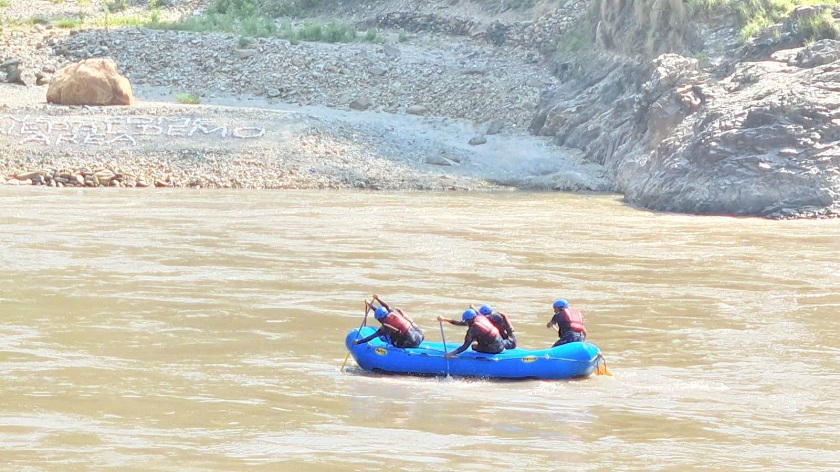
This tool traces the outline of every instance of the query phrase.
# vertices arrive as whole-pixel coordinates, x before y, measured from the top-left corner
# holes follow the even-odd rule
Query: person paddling
[[[516,348],[516,339],[512,325],[505,314],[493,310],[490,305],[484,304],[478,310],[478,314],[483,315],[497,328],[502,339],[508,341],[508,345],[507,349],[511,349]],[[438,317],[438,321],[445,321],[453,325],[460,326],[467,326],[467,321],[462,321],[449,319]],[[470,309],[475,310],[474,306],[470,304]]]
[[[376,332],[371,335],[353,342],[354,345],[363,344],[368,342],[377,337],[383,337],[389,341],[393,346],[404,348],[414,348],[419,346],[424,340],[424,333],[404,311],[398,308],[391,310],[389,306],[378,298],[378,295],[374,294],[373,297],[381,305],[374,311],[374,318],[380,322],[381,326]]]
[[[584,342],[587,333],[583,323],[583,317],[579,309],[570,307],[566,299],[558,299],[553,303],[554,315],[545,327],[550,328],[556,325],[558,328],[558,333],[559,339],[552,347],[574,342]]]
[[[472,346],[473,351],[491,354],[496,354],[500,353],[510,346],[510,341],[502,339],[498,329],[485,317],[476,313],[475,310],[469,309],[462,314],[462,321],[468,328],[465,337],[464,343],[458,348],[451,352],[445,353],[445,358],[449,359],[463,352]],[[439,315],[438,321],[446,321],[452,324],[461,324],[447,319]]]

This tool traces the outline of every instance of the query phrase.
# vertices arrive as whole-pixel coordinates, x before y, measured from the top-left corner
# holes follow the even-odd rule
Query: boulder
[[[48,102],[63,105],[84,105],[97,106],[120,105],[132,105],[134,100],[131,86],[127,78],[119,74],[115,62],[109,58],[91,58],[67,65],[56,73],[50,82],[46,97]]]
[[[22,79],[22,71],[20,67],[22,60],[17,58],[15,59],[8,60],[0,64],[0,74],[2,74],[2,81],[10,83],[18,83],[23,85],[27,85]]]

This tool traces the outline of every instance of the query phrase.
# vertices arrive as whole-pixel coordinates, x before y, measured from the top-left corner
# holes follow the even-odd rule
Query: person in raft
[[[504,313],[494,311],[490,305],[484,304],[479,308],[478,313],[486,318],[497,328],[502,339],[508,341],[508,345],[507,349],[512,349],[516,347],[516,339],[514,333],[514,329]],[[467,326],[467,322],[443,318],[439,316],[438,321],[444,321],[457,326]],[[474,309],[472,305],[469,308]]]
[[[558,328],[558,333],[559,339],[552,347],[574,342],[584,342],[587,334],[586,330],[583,324],[583,317],[579,309],[570,307],[566,299],[558,299],[553,303],[554,315],[546,326],[548,328],[552,328],[555,324]]]
[[[491,306],[487,304],[483,304],[478,310],[479,314],[485,316],[499,330],[501,337],[505,340],[509,341],[509,346],[505,349],[512,349],[516,347],[516,338],[514,334],[514,330],[506,315],[503,313],[493,310]]]
[[[404,311],[398,308],[391,310],[389,306],[380,300],[376,294],[374,298],[381,305],[375,309],[374,318],[380,322],[381,326],[376,332],[369,336],[354,341],[354,345],[366,343],[377,337],[384,336],[393,346],[404,348],[414,348],[419,346],[424,340],[424,333]]]
[[[473,309],[467,309],[462,316],[462,320],[468,327],[464,343],[458,348],[451,352],[445,353],[445,358],[449,359],[463,352],[471,347],[474,351],[483,353],[494,354],[500,353],[510,346],[509,340],[503,340],[498,330],[484,315],[478,315]],[[438,321],[449,321],[439,315]]]

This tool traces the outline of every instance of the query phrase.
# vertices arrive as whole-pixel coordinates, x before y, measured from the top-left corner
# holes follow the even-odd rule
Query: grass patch
[[[296,29],[294,38],[287,38],[308,41],[320,41],[332,43],[339,42],[350,42],[356,39],[357,33],[354,27],[342,23],[334,22],[323,24],[316,22],[310,21],[304,23],[304,25]],[[376,35],[374,32],[372,40],[376,39]]]
[[[741,29],[739,34],[742,41],[746,42],[768,27],[784,20],[795,7],[802,5],[840,5],[840,0],[684,0],[690,16],[695,17],[712,18],[722,13],[733,13],[736,18]],[[800,21],[798,25],[803,36],[809,41],[836,38],[840,32],[830,13],[826,11],[824,14],[807,20]]]
[[[186,104],[195,105],[200,104],[200,98],[198,94],[189,92],[191,93],[180,93],[176,94],[176,101],[180,104]]]
[[[0,0],[0,8],[4,8],[12,6],[9,0]]]
[[[91,23],[93,26],[109,28],[134,27],[145,26],[154,22],[153,17],[155,12],[151,12],[149,16],[131,15],[107,15],[103,18],[96,19]]]
[[[591,48],[593,41],[590,21],[585,19],[581,19],[562,37],[562,41],[558,45],[558,51],[565,53],[574,53],[587,51]]]
[[[302,24],[295,25],[288,19],[281,21],[277,19],[281,16],[294,16],[307,9],[323,8],[335,4],[337,0],[213,0],[209,5],[205,14],[199,17],[190,17],[177,22],[150,21],[145,26],[157,29],[202,32],[223,32],[237,35],[241,38],[278,37],[292,41],[349,42],[360,40],[379,43],[385,40],[376,29],[370,29],[360,35],[352,25],[335,21],[325,23],[313,20],[304,20]]]
[[[105,1],[104,6],[107,12],[112,12],[110,13],[118,12],[122,11],[128,8],[127,0],[115,0],[111,1]]]
[[[840,25],[834,21],[830,11],[825,11],[821,14],[807,19],[801,19],[796,23],[801,35],[811,41],[815,41],[821,39],[836,39],[840,38]]]
[[[54,26],[58,28],[65,29],[71,29],[76,28],[80,26],[84,23],[84,20],[77,18],[61,18],[53,21]]]

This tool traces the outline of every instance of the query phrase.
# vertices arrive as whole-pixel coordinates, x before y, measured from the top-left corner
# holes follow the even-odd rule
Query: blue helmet
[[[557,299],[553,304],[553,308],[557,309],[558,308],[567,308],[569,305],[566,299]]]
[[[492,308],[490,305],[484,304],[479,309],[479,313],[486,316],[486,315],[490,315],[492,312]]]
[[[477,315],[475,311],[471,309],[467,309],[463,314],[462,316],[462,320],[464,321],[468,321],[474,319]]]
[[[380,320],[384,319],[387,315],[388,314],[388,310],[380,305],[375,311],[374,316],[376,320]]]

